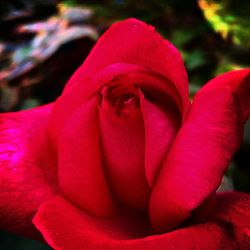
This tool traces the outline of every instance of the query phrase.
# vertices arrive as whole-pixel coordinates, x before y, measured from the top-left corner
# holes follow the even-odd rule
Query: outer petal
[[[190,111],[166,159],[151,196],[150,211],[152,223],[155,229],[162,231],[169,230],[177,226],[191,215],[191,211],[197,207],[218,188],[222,179],[224,173],[233,155],[237,150],[242,138],[243,128],[242,117],[249,114],[250,106],[245,105],[249,102],[250,97],[249,92],[250,84],[248,76],[249,71],[236,71],[221,76],[213,80],[196,95]]]
[[[242,69],[244,70],[232,71],[228,72],[216,78],[211,80],[208,84],[203,87],[203,91],[207,90],[212,89],[217,86],[226,86],[230,88],[239,106],[240,117],[242,121],[244,123],[249,116],[250,112],[250,69]]]
[[[51,105],[41,107],[27,111],[15,113],[0,114],[0,222],[1,228],[22,234],[31,235],[34,230],[31,221],[39,205],[53,196],[56,191],[57,187],[56,161],[50,153],[50,145],[47,139],[47,127],[48,119],[51,109]]]
[[[160,235],[153,235],[151,231],[146,229],[148,225],[143,216],[128,216],[124,215],[114,217],[108,220],[100,220],[89,216],[82,212],[60,197],[54,199],[41,206],[33,221],[36,226],[42,233],[44,237],[51,246],[56,249],[69,249],[104,250],[124,250],[128,249],[135,250],[153,250],[198,249],[211,250],[226,249],[230,250],[245,249],[249,249],[249,243],[246,239],[243,241],[237,241],[239,233],[243,233],[242,228],[247,231],[246,225],[250,224],[249,218],[247,215],[250,203],[249,195],[235,194],[233,197],[233,202],[231,202],[231,196],[221,195],[218,198],[218,207],[209,221]],[[240,216],[245,216],[240,220]]]
[[[82,104],[68,119],[67,123],[59,140],[59,167],[58,171],[59,175],[59,181],[61,189],[64,194],[68,198],[81,208],[97,216],[106,216],[112,214],[114,207],[113,201],[104,175],[104,170],[102,165],[100,149],[100,142],[98,110],[98,101],[96,97],[87,102]]]
[[[81,83],[107,66],[116,63],[126,63],[138,65],[151,69],[156,72],[167,77],[170,81],[174,83],[181,94],[183,102],[183,105],[186,109],[189,103],[188,98],[188,84],[186,71],[180,54],[176,48],[169,42],[165,40],[156,32],[154,28],[138,20],[132,18],[124,21],[118,22],[112,25],[99,40],[83,64],[71,78],[66,87],[66,91],[76,84]]]

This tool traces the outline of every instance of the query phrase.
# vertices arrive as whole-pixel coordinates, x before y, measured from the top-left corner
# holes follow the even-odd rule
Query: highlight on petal
[[[48,118],[51,111],[51,105],[47,105],[42,107],[16,113],[5,113],[0,115],[0,206],[1,228],[24,235],[32,236],[36,233],[31,221],[36,211],[40,204],[49,199],[57,192],[57,163],[55,157],[51,151],[50,144],[47,137],[47,130]]]
[[[84,103],[69,117],[62,134],[59,139],[58,148],[59,165],[58,172],[60,188],[64,195],[82,209],[96,216],[107,216],[113,213],[115,206],[106,181],[101,157],[99,137],[100,137],[99,132],[98,103],[97,97],[86,103]]]
[[[181,95],[184,109],[186,109],[189,103],[188,96],[188,85],[187,74],[180,54],[176,48],[168,41],[163,39],[155,30],[152,26],[148,25],[143,22],[133,18],[132,18],[113,24],[101,37],[83,64],[75,73],[71,78],[66,87],[65,91],[67,91],[76,84],[86,82],[87,79],[109,65],[122,62],[132,64],[139,65],[143,67],[148,68],[164,76],[174,83]]]
[[[191,216],[191,212],[196,208],[214,192],[220,184],[224,173],[227,168],[232,157],[238,148],[242,139],[243,129],[242,114],[249,114],[250,106],[244,105],[248,100],[245,95],[249,92],[249,78],[245,78],[250,70],[246,71],[236,71],[221,76],[211,81],[201,89],[195,97],[189,113],[174,142],[162,168],[152,193],[150,205],[150,214],[152,223],[155,229],[159,231],[171,230]],[[234,96],[241,93],[242,99]],[[245,112],[242,108],[246,108],[248,112]]]
[[[218,209],[214,211],[213,217],[204,222],[195,225],[191,225],[165,234],[156,235],[150,230],[147,218],[142,215],[125,213],[118,214],[108,219],[98,219],[90,216],[79,210],[66,200],[59,196],[44,204],[40,208],[33,221],[33,222],[43,235],[46,241],[55,249],[67,249],[106,250],[124,250],[128,249],[139,250],[150,250],[155,249],[159,250],[172,249],[203,249],[207,250],[228,249],[233,250],[242,249],[246,249],[250,246],[247,241],[239,241],[238,235],[244,231],[237,231],[245,225],[249,225],[249,220],[246,208],[249,208],[250,201],[249,196],[240,194],[233,194],[234,198],[232,203],[229,197],[225,197],[228,196],[223,194],[218,197]],[[248,221],[243,225],[243,220],[239,221],[240,215]],[[223,209],[223,215],[228,215],[227,218],[221,215]],[[223,201],[226,201],[226,206]]]

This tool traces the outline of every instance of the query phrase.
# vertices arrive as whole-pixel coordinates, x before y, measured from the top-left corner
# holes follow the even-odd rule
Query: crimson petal
[[[34,234],[34,229],[31,220],[40,204],[49,199],[57,192],[57,165],[56,160],[51,152],[50,145],[48,141],[46,128],[48,123],[48,118],[51,111],[51,105],[47,105],[42,107],[16,113],[6,113],[0,115],[0,196],[0,207],[1,227],[7,230],[21,234],[29,235],[30,236]]]
[[[59,153],[59,165],[58,169],[60,186],[63,194],[81,208],[97,216],[107,216],[113,213],[115,206],[105,179],[101,158],[99,139],[98,98],[94,98],[78,107],[74,113],[70,116],[59,139],[58,147]]]
[[[233,232],[238,244],[238,249],[246,249],[250,247],[250,195],[242,193],[236,192],[225,192],[223,193],[218,193],[216,197],[216,205],[214,213],[212,217],[216,222],[221,220],[228,223],[227,227],[232,234]]]
[[[68,118],[74,110],[84,102],[95,95],[99,95],[105,86],[113,86],[115,82],[118,86],[122,84],[127,84],[139,87],[152,93],[156,92],[157,98],[161,98],[165,95],[169,95],[176,104],[182,113],[184,118],[185,113],[182,109],[187,110],[189,106],[189,102],[186,107],[182,107],[182,102],[180,94],[177,90],[175,85],[163,76],[151,70],[138,65],[123,63],[117,63],[108,66],[87,80],[82,80],[79,85],[75,85],[68,91],[63,93],[56,101],[53,107],[52,114],[50,118],[49,129],[50,135],[56,147],[58,138]]]
[[[200,249],[209,250],[226,249],[230,250],[245,249],[249,249],[249,240],[239,241],[238,234],[242,235],[249,230],[245,226],[250,224],[249,217],[248,217],[250,201],[249,195],[245,195],[239,193],[228,196],[223,194],[219,196],[217,201],[218,207],[209,221],[160,235],[151,235],[153,233],[144,229],[148,226],[143,217],[139,217],[115,216],[111,219],[101,220],[90,216],[82,212],[61,197],[57,197],[41,206],[33,221],[36,226],[42,233],[45,239],[53,248],[62,250],[67,249],[106,250],[124,250],[128,249],[135,250],[150,250],[155,249],[159,250],[172,249]],[[234,227],[234,231],[232,233],[230,226]],[[244,223],[243,218],[246,220]]]
[[[250,97],[249,92],[250,85],[248,76],[249,70],[242,71],[234,71],[221,76],[212,80],[203,88],[199,91],[194,100],[190,111],[167,157],[157,180],[151,196],[150,211],[152,223],[155,229],[159,231],[163,231],[170,230],[177,226],[191,215],[191,211],[197,207],[214,192],[219,186],[224,173],[233,155],[238,148],[242,139],[243,128],[243,116],[249,115],[250,105],[246,105],[249,101]]]
[[[107,100],[104,100],[100,108],[100,118],[101,136],[103,148],[103,156],[105,163],[107,176],[109,176],[110,183],[113,191],[119,200],[132,207],[141,209],[145,208],[147,211],[149,199],[149,188],[146,180],[144,168],[144,126],[140,110],[133,102],[125,104],[122,111],[122,114],[117,114],[117,107],[113,107]],[[130,190],[132,186],[133,191]]]
[[[217,86],[226,86],[231,89],[232,93],[234,96],[239,106],[240,117],[242,122],[244,123],[247,119],[250,113],[250,86],[249,88],[250,82],[250,69],[242,69],[244,70],[232,71],[228,72],[214,79],[213,79],[207,84],[203,87],[203,92],[205,89],[207,90],[211,88],[212,89]]]
[[[164,105],[158,105],[153,103],[149,101],[140,92],[140,102],[142,114],[144,119],[145,133],[145,167],[146,177],[148,182],[150,186],[152,186],[166,155],[168,152],[178,130],[180,126],[180,117],[178,117],[178,113],[171,102],[167,103],[165,101]]]
[[[176,48],[168,41],[163,39],[155,30],[153,27],[133,18],[131,18],[124,21],[118,22],[112,25],[101,37],[83,64],[75,73],[71,78],[66,87],[66,91],[76,84],[80,82],[84,81],[104,68],[109,65],[121,62],[138,65],[148,68],[164,76],[174,83],[182,96],[183,102],[183,106],[187,107],[189,102],[188,97],[188,83],[186,71],[180,54]]]

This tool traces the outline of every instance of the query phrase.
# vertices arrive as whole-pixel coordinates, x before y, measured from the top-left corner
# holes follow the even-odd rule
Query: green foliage
[[[186,62],[186,66],[188,70],[193,70],[206,64],[207,60],[206,60],[204,52],[200,50],[196,50],[191,52],[186,52],[182,53],[184,61]]]
[[[223,38],[228,41],[240,46],[250,47],[250,21],[249,17],[250,9],[249,1],[244,0],[239,2],[231,0],[232,1],[224,0],[198,0],[199,4],[206,18],[209,22],[214,30],[219,33],[220,33]]]

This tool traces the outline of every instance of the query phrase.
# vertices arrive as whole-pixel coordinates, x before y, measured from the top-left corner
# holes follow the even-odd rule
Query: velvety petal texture
[[[170,98],[176,105],[183,120],[185,115],[182,111],[182,104],[181,97],[174,84],[165,77],[151,70],[141,66],[124,63],[117,63],[108,66],[95,74],[85,82],[83,78],[78,84],[71,88],[70,91],[65,92],[55,101],[49,123],[49,132],[52,142],[57,146],[58,139],[69,117],[78,106],[94,96],[99,95],[105,87],[111,87],[123,85],[131,85],[142,90],[145,93],[155,96],[156,99],[166,100]],[[188,102],[184,109],[188,109],[189,105]]]
[[[216,201],[217,201],[215,215],[218,220],[226,221],[228,231],[234,236],[237,242],[238,249],[245,249],[249,248],[250,244],[250,205],[249,201],[250,195],[237,192],[228,192],[226,193],[221,193],[217,194]]]
[[[102,91],[98,88],[91,91],[89,88],[82,87],[73,89],[60,97],[56,102],[50,118],[50,122],[49,126],[51,138],[55,149],[59,151],[59,167],[60,185],[65,194],[79,205],[86,207],[85,195],[81,195],[83,183],[91,182],[93,177],[88,176],[89,172],[85,165],[91,159],[99,164],[103,163],[106,167],[100,166],[99,170],[105,172],[111,183],[114,195],[118,191],[120,200],[125,201],[128,197],[128,203],[133,206],[147,208],[149,197],[149,189],[145,174],[144,160],[145,156],[145,152],[144,139],[145,135],[142,111],[138,106],[133,113],[133,104],[140,105],[139,96],[137,101],[128,100],[125,106],[129,108],[125,111],[126,115],[119,114],[121,108],[122,100],[132,90],[139,95],[139,88],[152,98],[151,94],[156,97],[161,104],[170,107],[161,114],[161,119],[171,120],[168,126],[168,133],[172,136],[165,138],[171,141],[179,127],[174,127],[176,119],[178,124],[182,118],[179,110],[178,103],[179,96],[172,84],[162,84],[167,80],[148,70],[141,67],[125,64],[111,65],[92,78],[92,83],[103,87]],[[92,102],[101,96],[97,91],[103,92],[105,90],[113,92],[111,100],[106,100],[106,104],[110,101],[116,108],[107,109],[108,105],[98,103],[98,101]],[[158,158],[153,168],[158,169],[161,163]],[[172,116],[166,112],[172,109],[178,114]],[[99,146],[98,137],[99,130],[101,130],[101,138],[102,142]],[[130,190],[131,183],[138,192],[131,193]],[[93,163],[89,162],[89,166],[93,174],[97,172],[91,167]],[[78,173],[79,164],[85,170]],[[99,156],[100,145],[102,147],[103,155]],[[159,157],[163,157],[164,149],[161,149]],[[94,197],[96,195],[88,195],[89,198]],[[99,120],[96,116],[98,111],[99,113]],[[162,136],[158,130],[158,137]],[[100,204],[95,207],[100,209]],[[167,97],[171,100],[166,102]],[[98,105],[102,106],[97,110]],[[91,151],[93,148],[97,152]],[[153,176],[158,171],[154,171]],[[100,118],[100,127],[98,124]],[[124,93],[121,91],[129,91]],[[95,109],[97,113],[93,113]],[[103,158],[104,162],[100,162]]]
[[[65,127],[59,142],[59,150],[58,154],[59,158],[59,167],[58,172],[60,187],[65,196],[74,202],[78,206],[97,216],[106,216],[113,212],[114,206],[111,195],[104,176],[104,171],[100,152],[99,127],[98,108],[97,99],[94,99],[81,106],[73,113]]]
[[[148,183],[150,187],[152,187],[161,167],[165,157],[169,150],[180,127],[181,123],[181,119],[178,115],[178,112],[171,102],[165,102],[163,106],[156,103],[151,102],[145,98],[141,92],[140,94],[140,99],[141,111],[143,116],[145,131],[145,172]]]
[[[152,235],[151,229],[147,229],[148,223],[145,217],[136,215],[126,214],[122,216],[117,215],[107,220],[99,220],[85,214],[61,197],[57,197],[41,206],[33,221],[36,226],[42,233],[44,237],[54,249],[86,249],[119,250],[124,249],[139,250],[192,249],[200,249],[209,250],[226,249],[231,250],[244,249],[248,249],[249,245],[249,229],[250,221],[249,217],[250,201],[250,196],[245,194],[237,193],[226,193],[216,196],[216,209],[212,211],[211,216],[207,221],[200,222],[196,225],[192,225],[163,234],[157,235]]]
[[[186,113],[189,107],[187,74],[182,59],[178,51],[172,44],[165,40],[155,31],[153,27],[135,19],[127,19],[127,20],[113,24],[108,31],[103,34],[81,67],[76,72],[69,81],[63,94],[55,103],[50,120],[49,131],[53,142],[57,145],[58,137],[62,130],[68,117],[71,113],[76,108],[94,92],[98,92],[102,86],[106,84],[110,85],[115,77],[128,76],[128,73],[142,71],[147,75],[149,71],[153,72],[155,80],[160,77],[168,79],[160,82],[168,87],[170,81],[174,91],[178,93],[180,105],[183,115]],[[152,83],[153,87],[159,84]]]
[[[188,115],[181,128],[168,155],[167,156],[151,195],[150,212],[152,223],[155,229],[159,231],[164,231],[173,229],[190,216],[193,209],[197,208],[204,201],[219,187],[224,173],[233,155],[239,147],[242,137],[244,127],[241,118],[249,114],[250,106],[246,105],[249,101],[250,97],[249,93],[249,70],[233,71],[212,80],[199,91],[195,97]],[[238,97],[241,93],[242,98]]]
[[[98,41],[88,57],[80,68],[74,73],[66,87],[66,91],[76,84],[80,81],[84,81],[107,66],[113,64],[122,62],[142,66],[150,69],[164,76],[174,83],[176,87],[181,94],[184,109],[186,109],[189,102],[188,97],[188,84],[186,71],[181,57],[179,52],[171,43],[164,39],[157,33],[153,27],[133,18],[131,18],[124,21],[118,22],[111,26]]]
[[[114,211],[114,203],[119,202],[133,208],[147,210],[150,197],[150,188],[158,173],[164,158],[164,154],[168,151],[189,106],[187,78],[183,63],[178,51],[167,41],[163,38],[150,26],[133,18],[113,25],[102,37],[96,45],[84,63],[68,83],[65,90],[55,103],[49,121],[49,134],[55,151],[58,151],[59,167],[59,179],[60,187],[64,195],[78,206],[90,213],[99,216],[107,216]],[[156,125],[150,122],[150,113],[146,110],[150,106],[157,118],[162,120]],[[156,142],[163,144],[158,152],[154,148]],[[131,90],[136,100],[132,98],[123,100],[124,96],[131,95]],[[151,57],[145,56],[145,51],[152,51]],[[158,108],[154,101],[168,108]],[[111,93],[108,98],[103,95],[104,91]],[[125,38],[128,42],[126,46],[122,46]],[[171,69],[173,62],[175,62],[175,71]],[[166,133],[162,136],[163,129],[167,129]],[[143,98],[139,98],[139,93],[143,93]],[[160,56],[162,60],[154,60]],[[145,132],[147,141],[145,147]],[[152,101],[146,101],[147,97]],[[145,159],[145,151],[148,155]],[[130,192],[133,186],[134,191]],[[154,153],[150,154],[151,149]]]
[[[16,113],[6,113],[0,115],[0,157],[1,161],[0,166],[0,227],[23,235],[34,236],[35,231],[31,223],[33,217],[41,203],[51,198],[57,191],[57,164],[55,156],[51,150],[47,135],[47,128],[48,120],[51,109],[51,105],[47,105],[42,107]]]
[[[203,87],[203,91],[221,86],[221,87],[225,87],[230,89],[237,103],[239,110],[239,115],[243,123],[246,121],[249,116],[250,112],[250,87],[249,89],[250,81],[250,70],[248,69],[242,69],[244,70],[232,71],[228,72],[210,81]]]
[[[100,120],[101,134],[103,153],[103,158],[105,166],[105,171],[108,177],[112,189],[118,200],[127,205],[139,209],[147,209],[149,200],[150,189],[146,180],[144,168],[144,159],[145,155],[144,150],[144,126],[142,116],[139,108],[137,97],[126,94],[123,98],[126,98],[122,104],[123,100],[108,100],[105,97],[100,108]],[[131,192],[131,187],[133,187],[133,192]],[[117,93],[119,99],[121,96]],[[116,103],[111,104],[112,101]],[[114,95],[113,98],[117,98]]]

